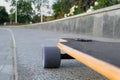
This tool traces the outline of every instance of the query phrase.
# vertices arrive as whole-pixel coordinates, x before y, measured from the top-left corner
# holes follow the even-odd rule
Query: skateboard
[[[57,47],[44,47],[43,50],[43,67],[46,68],[56,68],[60,67],[61,59],[75,59],[87,66],[99,73],[111,80],[119,80],[120,78],[120,42],[108,42],[92,40],[84,39],[63,38],[61,39],[60,39],[57,45]],[[61,51],[63,52],[65,53],[61,53]]]

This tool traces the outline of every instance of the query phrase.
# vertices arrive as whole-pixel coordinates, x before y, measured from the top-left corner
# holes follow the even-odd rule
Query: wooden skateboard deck
[[[64,39],[60,39],[60,40],[57,46],[58,46],[59,49],[71,56],[77,60],[81,62],[87,66],[91,68],[104,76],[111,80],[119,80],[120,78],[120,42],[106,42],[98,41],[88,40],[80,39],[76,39],[62,38]]]

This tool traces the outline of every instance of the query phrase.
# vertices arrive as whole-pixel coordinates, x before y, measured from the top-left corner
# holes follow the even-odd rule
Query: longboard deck
[[[91,40],[77,39],[63,38],[63,40],[62,38],[58,44],[58,48],[59,48],[63,51],[77,60],[81,62],[89,67],[93,69],[99,73],[103,75],[112,80],[119,80],[120,78],[120,42],[109,42],[95,41]]]

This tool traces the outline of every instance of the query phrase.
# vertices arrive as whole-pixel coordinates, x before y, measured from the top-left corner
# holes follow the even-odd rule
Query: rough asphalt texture
[[[42,48],[46,46],[56,46],[58,42],[59,39],[62,38],[67,37],[67,38],[72,37],[74,36],[67,34],[57,33],[45,31],[41,31],[36,29],[27,29],[11,28],[15,36],[16,43],[17,49],[17,56],[18,72],[18,76],[19,80],[107,80],[106,78],[95,72],[89,68],[85,66],[81,63],[75,60],[62,60],[61,67],[57,69],[43,69],[42,66]]]
[[[11,39],[10,34],[8,31],[4,30],[0,30],[0,80],[13,80],[13,64],[12,55],[13,57],[12,50],[12,44],[11,41],[12,43]]]

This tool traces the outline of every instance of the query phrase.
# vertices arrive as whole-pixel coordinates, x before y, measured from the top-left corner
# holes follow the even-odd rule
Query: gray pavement
[[[62,38],[66,37],[69,38],[74,37],[74,35],[59,33],[55,32],[43,31],[35,29],[26,29],[14,28],[10,28],[13,32],[15,36],[15,38],[17,49],[17,61],[18,71],[18,80],[107,80],[107,79],[94,71],[87,67],[81,63],[75,60],[62,60],[61,67],[58,69],[43,69],[42,64],[42,48],[46,46],[56,46],[58,42],[59,39]],[[5,30],[0,30],[0,80],[14,80],[13,76],[14,72],[13,63],[13,56],[12,43],[11,36],[9,32]]]
[[[13,57],[12,50],[12,42],[11,44],[12,40],[11,42],[11,37],[9,32],[5,30],[0,30],[0,80],[13,80],[13,64],[12,55]]]
[[[69,37],[73,37],[73,35],[51,32],[46,31],[42,31],[35,29],[27,29],[11,28],[14,33],[16,41],[17,49],[17,55],[18,73],[18,80],[107,80],[106,78],[95,72],[81,63],[75,60],[62,60],[61,67],[58,69],[43,69],[42,66],[42,48],[45,46],[56,46],[60,38]]]

